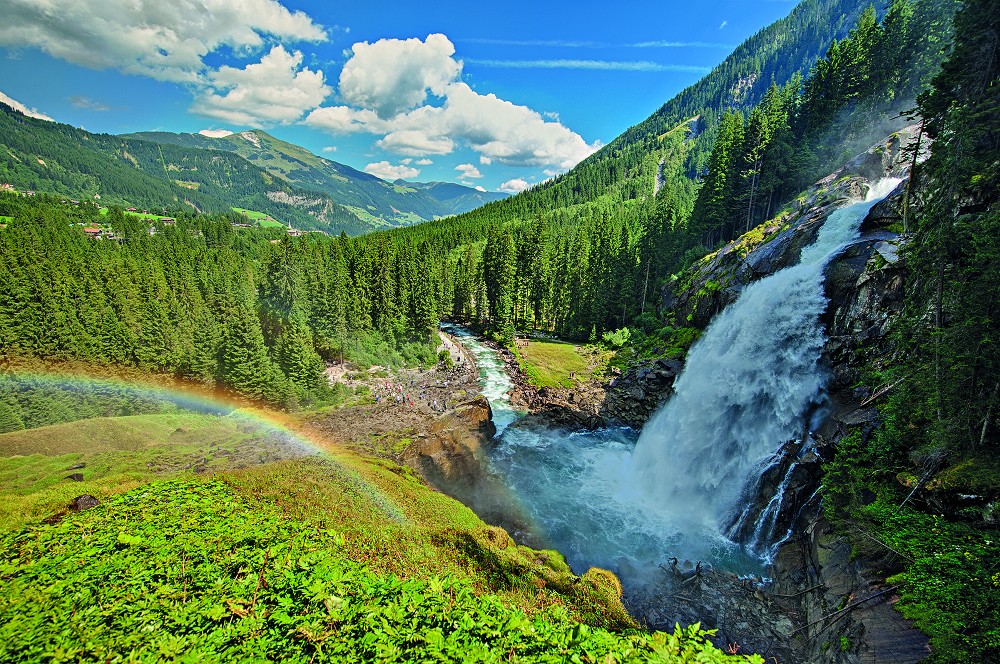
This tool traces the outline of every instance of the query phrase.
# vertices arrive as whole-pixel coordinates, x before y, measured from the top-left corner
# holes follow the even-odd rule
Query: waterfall
[[[893,189],[899,180],[884,180],[872,187],[866,200],[834,211],[821,228],[815,243],[803,250],[799,264],[785,269],[748,286],[733,304],[716,317],[690,351],[684,370],[675,383],[676,395],[645,425],[632,456],[636,497],[650,510],[686,532],[721,536],[721,523],[740,511],[740,497],[781,443],[800,437],[807,417],[820,402],[827,375],[819,365],[825,337],[818,320],[827,305],[823,285],[826,264],[858,236],[859,225],[873,204]]]
[[[490,470],[508,486],[541,542],[562,552],[578,574],[595,565],[618,572],[628,593],[662,581],[671,556],[679,558],[681,569],[700,560],[739,574],[760,574],[776,540],[787,536],[789,520],[782,507],[783,489],[790,488],[798,454],[808,454],[808,446],[796,441],[822,398],[827,375],[819,362],[825,337],[819,319],[827,305],[823,287],[824,268],[831,259],[858,236],[859,224],[876,200],[896,186],[895,180],[872,187],[868,200],[833,212],[819,231],[816,242],[802,251],[800,263],[746,287],[736,302],[718,315],[689,353],[685,370],[675,383],[676,394],[647,424],[636,440],[635,431],[620,429],[570,432],[544,427],[533,421],[512,421],[489,451]],[[762,486],[778,488],[759,505],[745,506],[741,496],[763,477]],[[509,388],[500,372],[484,371],[485,389],[501,393]]]

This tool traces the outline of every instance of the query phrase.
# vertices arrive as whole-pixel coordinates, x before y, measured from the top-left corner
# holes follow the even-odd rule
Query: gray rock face
[[[797,262],[803,248],[814,242],[819,229],[830,214],[850,201],[864,196],[870,183],[886,177],[904,177],[913,157],[907,150],[915,142],[917,129],[915,125],[893,135],[852,160],[842,168],[819,181],[776,217],[696,263],[676,283],[665,286],[661,296],[661,309],[674,311],[678,321],[702,329],[723,309],[734,301],[745,286]],[[862,225],[863,234],[884,229],[902,220],[902,194],[904,185],[900,185],[890,201],[884,201],[874,206]],[[924,139],[922,146],[926,152],[928,142]]]
[[[878,413],[863,401],[871,394],[855,387],[865,364],[886,351],[889,330],[902,309],[905,282],[905,237],[899,235],[905,180],[889,197],[872,208],[862,225],[862,238],[828,264],[825,287],[830,302],[822,320],[828,334],[823,359],[830,372],[828,415],[813,436],[817,451],[804,454],[796,442],[781,449],[748,498],[748,514],[731,525],[736,539],[751,540],[758,522],[755,517],[785,479],[784,506],[772,524],[773,536],[791,535],[778,551],[771,573],[773,586],[760,586],[713,573],[712,579],[671,591],[676,610],[658,617],[664,626],[672,619],[700,620],[720,629],[717,644],[740,643],[742,652],[754,651],[784,661],[837,663],[919,661],[928,655],[927,639],[892,608],[893,590],[878,581],[877,569],[851,557],[850,547],[823,518],[819,488],[822,458],[830,456],[841,436],[860,425],[870,432]],[[787,213],[761,228],[753,239],[741,238],[695,265],[665,297],[679,320],[702,329],[750,283],[797,262],[802,249],[813,241],[826,217],[849,198],[863,193],[867,181],[903,174],[908,163],[904,148],[916,138],[913,131],[893,136],[822,181]],[[859,601],[859,605],[841,613],[836,611]]]

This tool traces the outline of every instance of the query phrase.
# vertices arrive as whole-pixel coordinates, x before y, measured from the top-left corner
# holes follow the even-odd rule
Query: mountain
[[[504,194],[483,193],[461,185],[389,183],[341,164],[317,157],[302,148],[277,139],[261,131],[248,131],[217,139],[194,134],[151,133],[118,136],[92,133],[69,125],[31,118],[0,102],[0,181],[21,189],[141,208],[223,213],[237,207],[262,212],[297,228],[355,235],[429,220],[468,211]]]
[[[343,164],[314,155],[302,147],[280,140],[260,130],[250,130],[219,137],[183,133],[147,132],[130,134],[126,137],[173,145],[235,153],[289,185],[324,194],[374,226],[393,226],[406,225],[469,211],[488,202],[505,198],[506,194],[480,191],[452,183],[410,183],[401,180],[391,183]]]
[[[684,168],[688,176],[695,176],[705,168],[717,130],[717,119],[727,110],[746,112],[760,101],[772,83],[783,85],[797,75],[805,75],[835,40],[844,39],[871,0],[803,0],[785,17],[764,28],[741,44],[709,74],[668,101],[647,119],[630,128],[565,174],[512,198],[504,207],[511,213],[527,217],[548,210],[587,203],[607,194],[617,201],[636,199],[654,192],[661,159],[669,159],[670,143],[666,140],[674,130],[682,131],[693,139],[685,149]]]
[[[0,181],[18,188],[90,200],[98,199],[105,204],[132,205],[145,208],[223,213],[237,207],[263,212],[298,228],[322,230],[338,234],[342,231],[355,235],[373,230],[374,225],[333,201],[330,197],[283,182],[234,153],[155,143],[131,138],[92,133],[69,125],[30,118],[0,102]]]
[[[455,215],[475,209],[489,203],[507,198],[510,194],[499,192],[483,191],[455,183],[443,182],[413,183],[401,179],[394,181],[395,185],[422,191],[439,202],[448,210],[447,215]]]

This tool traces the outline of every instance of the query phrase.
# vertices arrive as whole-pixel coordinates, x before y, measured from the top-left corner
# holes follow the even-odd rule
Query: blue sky
[[[738,43],[791,10],[795,3],[782,0],[703,0],[699,2],[549,2],[463,3],[365,2],[341,3],[289,0],[0,0],[5,20],[0,29],[0,94],[49,117],[96,132],[241,130],[259,128],[320,155],[387,178],[455,181],[492,190],[515,191],[565,170],[645,117],[724,59]]]

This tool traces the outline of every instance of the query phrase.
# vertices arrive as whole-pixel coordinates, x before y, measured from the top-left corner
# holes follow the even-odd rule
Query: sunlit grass
[[[611,353],[592,347],[580,347],[566,342],[530,340],[526,346],[517,349],[520,364],[530,382],[537,387],[572,387],[576,381],[585,381],[590,379],[607,365]]]

